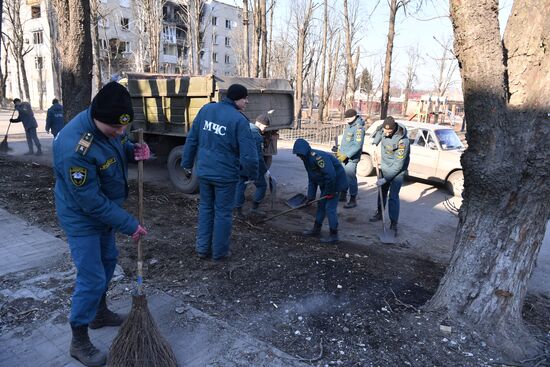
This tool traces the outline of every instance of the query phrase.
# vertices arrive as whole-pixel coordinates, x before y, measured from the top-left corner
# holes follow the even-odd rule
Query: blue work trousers
[[[358,162],[351,162],[351,160],[348,160],[348,161],[344,166],[349,185],[349,194],[355,196],[357,195],[358,191],[358,185],[356,173],[357,171],[357,166]]]
[[[236,183],[218,182],[205,179],[199,179],[200,191],[199,216],[198,231],[196,246],[197,253],[205,255],[211,255],[213,259],[217,259],[227,256],[229,251],[231,231],[232,229],[232,212],[235,200],[235,193]]]
[[[318,202],[317,207],[316,218],[316,222],[322,225],[322,224],[326,215],[328,218],[329,224],[329,228],[334,230],[338,229],[338,219],[337,215],[338,199],[338,195],[336,195],[331,199],[327,200],[325,199]]]
[[[107,290],[116,266],[118,253],[115,242],[115,234],[114,230],[110,229],[101,233],[87,236],[68,236],[68,241],[72,257],[77,270],[76,281],[72,301],[70,320],[71,326],[87,325],[94,319],[101,297]]]
[[[256,190],[253,198],[254,202],[260,203],[264,199],[267,189],[267,184],[264,174],[259,179],[254,181],[254,183]],[[241,177],[237,185],[235,197],[235,207],[239,208],[242,207],[245,201],[245,193],[247,185],[245,183],[248,179],[245,177]]]
[[[391,221],[396,223],[398,222],[400,207],[399,192],[404,180],[404,174],[399,174],[395,178],[381,186],[383,200],[384,202],[384,208],[386,205],[388,193],[389,190],[389,201],[388,208],[389,216]],[[380,198],[378,195],[378,211],[381,212]]]
[[[28,148],[30,152],[34,152],[33,145],[33,141],[36,146],[38,151],[42,150],[41,149],[41,145],[37,135],[37,129],[35,128],[27,128],[29,129],[25,129],[26,139],[27,140]]]

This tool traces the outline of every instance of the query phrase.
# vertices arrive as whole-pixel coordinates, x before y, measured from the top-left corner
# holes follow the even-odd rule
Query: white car
[[[453,129],[446,126],[422,123],[404,120],[395,120],[398,124],[405,127],[410,141],[410,161],[408,169],[408,176],[444,184],[452,195],[461,196],[464,181],[460,158],[465,148]],[[364,177],[373,174],[374,169],[372,156],[375,152],[380,162],[380,146],[372,146],[372,138],[376,130],[382,124],[383,120],[377,120],[366,131],[361,160],[358,165],[357,174]]]

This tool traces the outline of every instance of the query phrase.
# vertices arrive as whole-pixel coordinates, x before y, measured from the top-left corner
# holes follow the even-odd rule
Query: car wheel
[[[463,172],[464,171],[460,170],[452,173],[448,176],[446,183],[446,187],[450,194],[454,195],[455,196],[460,197],[462,194],[464,186],[464,179]]]
[[[189,178],[186,177],[180,165],[181,163],[181,158],[183,147],[182,145],[173,148],[168,156],[167,165],[169,176],[172,183],[179,191],[190,194],[198,192],[198,178],[195,171],[195,166],[193,169],[192,176]]]
[[[366,154],[362,154],[361,160],[359,162],[357,166],[357,175],[363,177],[367,177],[371,175],[373,171],[373,164],[370,155]]]

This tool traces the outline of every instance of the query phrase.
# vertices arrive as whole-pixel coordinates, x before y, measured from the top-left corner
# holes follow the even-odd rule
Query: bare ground
[[[235,327],[313,365],[374,366],[463,366],[502,365],[502,356],[485,342],[487,337],[436,314],[423,311],[422,306],[433,294],[444,271],[443,265],[406,255],[397,247],[383,246],[374,239],[371,247],[344,243],[337,246],[326,246],[279,227],[235,221],[232,239],[233,257],[228,263],[218,264],[197,259],[193,250],[197,221],[197,199],[163,187],[145,184],[146,226],[150,233],[144,241],[147,285],[167,292],[190,305],[226,321]],[[69,259],[65,258],[54,268],[0,277],[0,334],[17,326],[28,331],[36,324],[49,318],[53,311],[68,311],[74,273]],[[0,205],[8,211],[57,236],[65,238],[56,221],[52,189],[54,181],[51,168],[35,164],[16,162],[0,155]],[[524,307],[524,318],[529,329],[545,344],[550,341],[550,299],[529,296]],[[120,252],[119,262],[129,278],[115,284],[113,291],[116,297],[119,288],[130,287],[135,271],[135,246],[125,235],[118,236]],[[131,197],[126,206],[133,212],[136,207],[135,182],[131,182]],[[312,212],[293,215],[292,219],[309,225]],[[541,358],[524,362],[524,366],[549,365],[550,359]],[[30,287],[44,292],[40,299],[26,296],[24,290]],[[451,326],[452,331],[446,334],[439,329],[441,324]],[[67,323],[66,317],[58,317],[54,322]]]

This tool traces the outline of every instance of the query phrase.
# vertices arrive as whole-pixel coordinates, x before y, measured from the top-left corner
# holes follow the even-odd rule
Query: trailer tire
[[[192,176],[189,178],[186,177],[181,166],[181,157],[183,149],[183,145],[180,145],[173,148],[168,156],[167,165],[169,176],[172,183],[178,190],[184,193],[191,194],[198,192],[199,186],[198,178],[196,174],[195,166],[193,167]]]
[[[373,173],[374,169],[373,163],[371,158],[370,155],[366,154],[362,154],[361,159],[358,164],[357,167],[357,175],[363,177],[367,177],[371,175]]]

